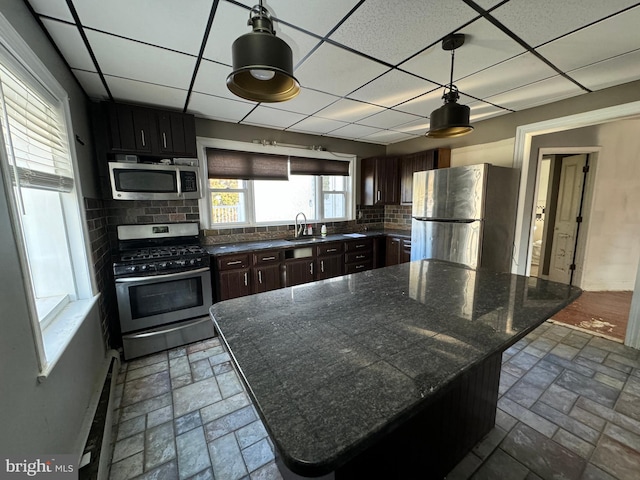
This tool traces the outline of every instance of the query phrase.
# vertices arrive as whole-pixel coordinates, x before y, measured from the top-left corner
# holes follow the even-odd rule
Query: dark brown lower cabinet
[[[402,263],[409,262],[411,257],[411,239],[398,236],[388,236],[386,243],[386,258],[385,265],[388,266],[396,265]]]
[[[412,261],[411,260],[411,239],[402,239],[401,242],[400,259],[400,263],[404,263]]]
[[[288,287],[305,283],[311,282],[315,280],[315,260],[312,256],[300,259],[292,259],[285,261],[285,286]]]
[[[245,296],[251,294],[251,283],[250,268],[243,268],[232,270],[220,271],[218,275],[218,283],[219,301]]]
[[[338,254],[340,255],[324,256],[317,259],[317,271],[316,280],[321,280],[343,275],[343,267],[344,263],[342,254]]]
[[[281,263],[271,265],[265,265],[253,268],[253,293],[260,293],[281,288],[283,287],[282,282]]]

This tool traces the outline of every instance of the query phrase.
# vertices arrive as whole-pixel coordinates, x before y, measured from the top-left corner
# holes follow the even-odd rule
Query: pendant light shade
[[[436,138],[449,138],[461,136],[469,133],[473,131],[473,127],[470,123],[470,108],[465,105],[461,105],[457,103],[459,96],[458,89],[453,83],[454,50],[464,44],[465,37],[464,34],[452,34],[445,38],[442,43],[443,50],[447,50],[452,52],[451,71],[450,84],[445,87],[445,91],[442,97],[444,101],[444,105],[432,112],[430,116],[430,129],[426,134],[427,137]]]
[[[227,86],[231,92],[240,97],[257,102],[279,102],[289,100],[295,97],[300,91],[300,85],[293,75],[292,51],[285,41],[275,36],[270,15],[261,3],[252,8],[248,24],[252,26],[252,32],[243,35],[236,39],[232,46],[232,53],[233,71],[227,78]]]

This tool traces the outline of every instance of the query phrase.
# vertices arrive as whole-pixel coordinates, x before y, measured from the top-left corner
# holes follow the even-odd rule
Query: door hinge
[[[576,264],[572,264],[569,266],[569,270],[571,271],[575,271],[576,269]]]
[[[588,173],[589,171],[589,165],[585,165],[582,170],[584,174],[585,173]]]
[[[582,223],[583,219],[583,217],[582,216],[578,216],[576,219],[577,224],[578,223]]]

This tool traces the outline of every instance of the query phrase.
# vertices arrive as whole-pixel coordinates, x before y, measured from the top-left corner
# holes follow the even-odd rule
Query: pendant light
[[[459,95],[457,87],[453,84],[454,54],[455,50],[464,44],[465,38],[465,34],[457,34],[452,34],[444,38],[442,42],[442,49],[446,51],[451,51],[451,68],[450,81],[449,85],[445,87],[443,95],[444,105],[432,112],[430,118],[430,129],[426,134],[427,137],[436,138],[449,138],[461,136],[469,133],[474,129],[470,122],[470,107],[458,104]]]
[[[275,36],[271,16],[261,2],[251,9],[247,25],[252,26],[252,32],[243,35],[236,39],[232,46],[232,53],[233,71],[227,78],[227,86],[231,92],[240,97],[257,102],[277,102],[289,100],[295,97],[300,91],[300,84],[293,75],[292,51],[285,41]]]

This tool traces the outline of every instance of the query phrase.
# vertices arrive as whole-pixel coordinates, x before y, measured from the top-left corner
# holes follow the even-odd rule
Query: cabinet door
[[[253,270],[253,293],[259,293],[282,288],[281,271],[281,263],[257,266]]]
[[[361,160],[361,166],[360,170],[361,176],[361,205],[373,206],[376,198],[375,185],[376,158],[367,158]]]
[[[404,263],[412,261],[411,260],[411,240],[409,239],[402,239],[401,242],[400,259],[400,263]]]
[[[343,275],[343,269],[344,261],[342,255],[327,255],[329,256],[324,256],[317,259],[317,280],[325,279]]]
[[[159,152],[171,156],[183,156],[185,157],[196,156],[195,131],[195,121],[193,116],[191,115],[174,112],[157,112]]]
[[[407,155],[401,159],[401,196],[400,200],[401,204],[412,204],[413,180],[413,173],[420,171],[430,170],[435,168],[435,157],[437,156],[435,150],[430,150]]]
[[[376,205],[391,205],[399,203],[399,157],[383,157],[378,159],[377,166],[377,180]]]
[[[220,271],[218,277],[218,283],[219,301],[245,296],[251,294],[250,270],[248,267],[243,269],[230,270],[224,271]]]
[[[285,262],[286,287],[311,282],[315,280],[315,260],[312,258],[305,258],[298,260],[290,260]]]
[[[155,132],[152,129],[150,110],[145,108],[130,105],[109,103],[107,106],[107,112],[109,120],[109,151],[119,153],[148,154],[152,152],[152,147]]]
[[[401,242],[400,238],[394,237],[387,237],[386,254],[386,266],[396,265],[400,263],[400,258]]]

